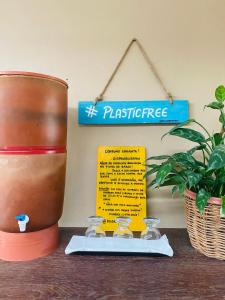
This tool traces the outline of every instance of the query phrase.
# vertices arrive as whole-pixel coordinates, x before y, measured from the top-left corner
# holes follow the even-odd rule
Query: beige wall
[[[219,0],[63,0],[0,0],[0,70],[23,70],[40,72],[68,79],[69,87],[69,107],[68,166],[65,203],[61,226],[81,226],[86,224],[86,218],[95,212],[96,156],[97,145],[145,145],[149,156],[185,149],[188,144],[172,138],[160,142],[161,135],[171,127],[160,126],[82,127],[77,126],[77,104],[79,99],[93,99],[101,90],[129,41],[134,37],[139,38],[150,55],[167,86],[176,97],[189,99],[191,116],[201,121],[211,129],[216,126],[215,113],[208,111],[203,112],[203,105],[213,99],[213,91],[218,84],[225,83],[225,0]],[[164,94],[147,67],[141,55],[135,46],[107,94],[108,99],[152,99],[163,98]],[[182,198],[171,199],[169,190],[149,192],[148,207],[149,214],[161,217],[161,227],[185,227]]]

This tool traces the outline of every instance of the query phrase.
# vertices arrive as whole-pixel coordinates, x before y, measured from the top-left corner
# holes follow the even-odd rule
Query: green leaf
[[[199,132],[195,130],[187,128],[178,128],[170,133],[170,135],[178,136],[179,137],[195,142],[200,143],[204,143],[205,141],[205,137]]]
[[[159,185],[163,187],[164,186],[166,186],[177,185],[183,183],[184,183],[184,181],[181,176],[172,174],[168,175],[164,182]]]
[[[225,113],[223,112],[220,113],[219,122],[223,124],[225,123]]]
[[[184,191],[186,187],[185,183],[182,183],[178,185],[179,192],[182,194]]]
[[[172,191],[172,196],[177,192],[178,188],[177,186],[173,186]]]
[[[144,178],[149,176],[153,174],[159,170],[160,166],[157,165],[157,166],[153,168],[145,173]]]
[[[156,180],[155,179],[151,181],[147,186],[148,188],[154,186],[156,184]]]
[[[222,102],[225,100],[225,87],[223,85],[219,85],[221,86],[218,86],[215,92],[215,96],[217,101]]]
[[[199,161],[195,159],[195,163],[199,166],[197,168],[200,170],[202,168],[206,169],[207,166],[201,161]]]
[[[221,199],[221,204],[220,213],[220,217],[225,217],[225,196],[222,196]]]
[[[164,160],[170,158],[170,156],[168,155],[162,155],[158,156],[152,156],[147,159],[148,160]]]
[[[188,171],[186,172],[189,186],[189,190],[190,189],[194,186],[198,184],[202,178],[202,174],[191,172],[193,171]]]
[[[205,175],[206,171],[205,167],[201,166],[198,166],[197,170],[199,174],[200,173],[201,175]]]
[[[194,119],[189,119],[186,121],[182,122],[182,123],[175,126],[161,137],[161,141],[166,135],[171,134],[171,132],[172,132],[177,129],[190,124],[191,123],[195,121]]]
[[[223,142],[223,138],[221,133],[215,133],[213,136],[215,145],[217,146]]]
[[[214,101],[216,102],[212,102],[207,105],[204,106],[207,107],[214,109],[218,109],[219,110],[223,108],[224,106],[222,102],[218,102]]]
[[[154,168],[158,166],[157,164],[152,164],[148,165],[144,165],[148,168]]]
[[[221,168],[225,166],[225,145],[218,145],[220,146],[216,146],[210,156],[209,159],[207,172],[211,170],[216,170]]]
[[[201,188],[197,194],[196,199],[196,204],[198,209],[201,214],[202,214],[208,201],[211,196],[206,190],[202,188],[202,190]]]
[[[180,153],[175,153],[172,157],[176,162],[177,163],[181,165],[184,165],[186,167],[194,167],[196,165],[195,162],[194,158],[188,153],[178,152]]]
[[[158,171],[156,177],[156,183],[159,185],[163,184],[163,182],[164,182],[167,175],[171,172],[172,168],[172,164],[170,163],[165,163],[167,164],[163,164]]]
[[[201,181],[201,184],[207,186],[207,187],[211,187],[214,186],[215,182],[215,180],[211,177],[203,177]]]
[[[217,179],[220,183],[220,185],[225,183],[225,174],[220,174]]]

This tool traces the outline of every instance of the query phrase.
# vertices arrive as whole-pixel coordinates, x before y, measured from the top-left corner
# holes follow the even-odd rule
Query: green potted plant
[[[192,118],[187,121],[174,127],[161,138],[163,138],[168,135],[176,136],[190,141],[197,144],[185,152],[175,153],[172,155],[151,156],[147,161],[147,169],[146,176],[151,179],[148,186],[158,188],[165,186],[170,186],[173,194],[177,191],[185,195],[185,201],[187,228],[191,243],[200,252],[208,256],[220,259],[225,259],[225,146],[224,142],[225,136],[225,114],[224,110],[225,92],[225,87],[222,85],[215,90],[215,100],[205,106],[218,111],[219,115],[219,121],[221,124],[221,132],[211,133],[201,124]],[[185,126],[196,124],[199,128],[199,131]]]

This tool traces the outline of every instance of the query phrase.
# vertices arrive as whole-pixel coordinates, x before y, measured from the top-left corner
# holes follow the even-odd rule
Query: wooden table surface
[[[61,228],[61,244],[57,251],[51,255],[29,262],[0,262],[0,299],[25,299],[23,300],[38,299],[44,300],[53,299],[74,299],[107,300],[118,299],[122,300],[169,299],[212,299],[216,300],[225,299],[225,262],[208,258],[196,252],[191,246],[185,229],[161,229],[161,233],[166,233],[169,239],[171,245],[175,252],[173,258],[163,257],[139,256],[89,255],[64,255],[65,248],[73,234],[82,234],[85,230],[76,228]]]

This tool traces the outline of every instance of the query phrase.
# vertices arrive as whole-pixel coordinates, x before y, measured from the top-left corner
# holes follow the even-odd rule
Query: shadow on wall
[[[159,227],[163,228],[170,227],[170,228],[177,227],[183,228],[186,227],[185,217],[184,202],[184,197],[178,194],[173,197],[172,198],[171,189],[167,187],[149,191],[147,199],[147,215],[159,217],[161,221]]]

